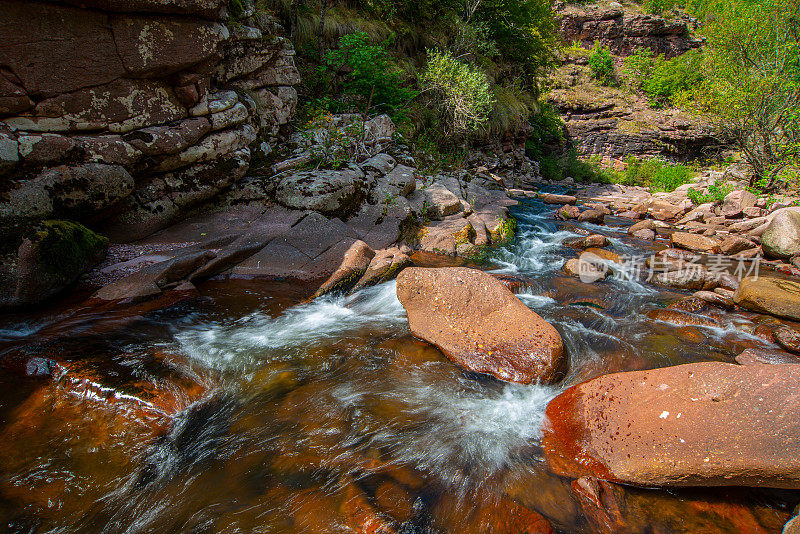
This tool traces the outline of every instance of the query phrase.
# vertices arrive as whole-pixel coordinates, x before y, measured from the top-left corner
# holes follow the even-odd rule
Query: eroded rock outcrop
[[[455,267],[451,268],[407,268],[397,278],[397,295],[407,312],[411,330],[414,335],[437,346],[444,354],[458,365],[473,372],[490,374],[502,380],[523,383],[556,381],[563,377],[567,363],[560,334],[554,328],[526,306],[500,281],[488,274],[474,269]]]
[[[280,128],[290,120],[298,97],[293,86],[299,82],[291,44],[279,34],[281,30],[265,13],[253,13],[230,25],[222,0],[172,0],[27,2],[0,0],[0,35],[0,175],[0,226],[11,228],[31,227],[46,219],[68,219],[81,222],[119,242],[142,238],[172,223],[232,186],[248,172],[254,151],[266,151]]]
[[[0,30],[4,37],[0,50],[0,148],[0,173],[5,174],[0,201],[1,220],[62,217],[85,221],[121,240],[145,236],[182,216],[188,210],[212,198],[244,175],[250,165],[251,147],[258,138],[267,143],[291,117],[297,96],[293,86],[299,82],[290,42],[276,34],[275,23],[262,13],[227,25],[224,2],[217,0],[158,0],[75,2],[24,2],[2,0]],[[78,4],[92,9],[81,9],[67,4]]]
[[[659,16],[630,12],[621,7],[604,7],[596,5],[577,5],[569,4],[558,13],[558,22],[559,32],[564,41],[570,43],[576,41],[588,49],[596,42],[618,55],[629,55],[637,48],[648,48],[657,54],[663,54],[667,57],[673,57],[700,46],[702,41],[691,37],[690,28],[685,20],[667,20]]]

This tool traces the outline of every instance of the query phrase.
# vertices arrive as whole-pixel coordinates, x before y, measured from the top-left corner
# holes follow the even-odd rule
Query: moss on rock
[[[40,228],[31,240],[37,248],[39,264],[46,273],[55,276],[64,276],[72,279],[77,271],[79,273],[86,268],[87,263],[93,263],[103,256],[109,244],[109,240],[76,222],[61,220],[48,220],[41,223]]]

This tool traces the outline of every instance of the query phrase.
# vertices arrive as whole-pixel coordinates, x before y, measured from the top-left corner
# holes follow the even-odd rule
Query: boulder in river
[[[800,213],[788,209],[784,209],[777,212],[769,223],[761,236],[761,244],[764,252],[768,257],[788,259],[794,256],[800,255]]]
[[[760,277],[748,277],[742,280],[733,297],[736,304],[746,309],[757,312],[764,313],[793,320],[800,321],[800,282],[782,278]]]
[[[558,474],[572,477],[589,476],[639,486],[749,486],[800,489],[800,365],[740,365],[716,362],[704,362],[644,371],[609,374],[572,387],[551,401],[547,408],[542,445],[549,465]]]
[[[709,254],[719,252],[719,244],[716,240],[700,235],[684,232],[674,232],[671,237],[670,241],[673,247]]]
[[[473,372],[490,374],[502,380],[527,384],[537,381],[551,383],[563,377],[567,361],[560,335],[549,323],[522,303],[503,283],[487,273],[469,268],[452,267],[448,268],[407,268],[397,277],[397,295],[407,312],[411,330],[414,335],[437,346],[444,354],[458,365]]]

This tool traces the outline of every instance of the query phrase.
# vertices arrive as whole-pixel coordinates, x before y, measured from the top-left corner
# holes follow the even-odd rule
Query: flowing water
[[[730,489],[672,491],[617,488],[613,526],[603,527],[568,481],[548,472],[538,443],[546,405],[556,394],[581,381],[610,372],[645,369],[706,360],[729,361],[744,348],[763,345],[751,316],[720,314],[714,327],[680,326],[648,319],[646,313],[685,296],[638,280],[611,279],[589,285],[560,273],[564,260],[577,254],[561,242],[580,233],[580,228],[553,221],[551,208],[529,199],[513,210],[519,224],[517,238],[482,268],[515,278],[519,298],[560,330],[570,359],[570,374],[557,386],[513,385],[457,369],[433,347],[412,337],[393,281],[352,295],[303,301],[315,288],[281,282],[211,281],[201,286],[202,299],[100,310],[72,302],[43,313],[3,317],[0,323],[0,357],[7,367],[0,377],[0,523],[12,532],[308,532],[421,533],[534,532],[532,510],[546,517],[557,532],[778,532],[800,497],[796,493]],[[655,244],[628,239],[624,223],[582,227],[608,235],[617,254],[633,256],[651,253]],[[21,378],[19,369],[33,361],[52,368],[53,378]]]

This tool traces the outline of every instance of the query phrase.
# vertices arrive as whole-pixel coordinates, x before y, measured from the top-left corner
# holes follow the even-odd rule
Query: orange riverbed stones
[[[658,369],[606,375],[571,387],[548,404],[542,444],[549,466],[559,474],[573,477],[588,476],[639,486],[751,486],[781,488],[800,488],[800,365],[739,365],[716,362],[705,362]]]
[[[407,268],[397,277],[397,295],[407,312],[411,330],[414,335],[436,346],[457,365],[474,372],[490,374],[502,380],[526,384],[538,381],[551,384],[563,377],[566,365],[563,344],[559,333],[541,317],[526,306],[500,281],[486,273],[471,268],[454,267],[450,268]]]

